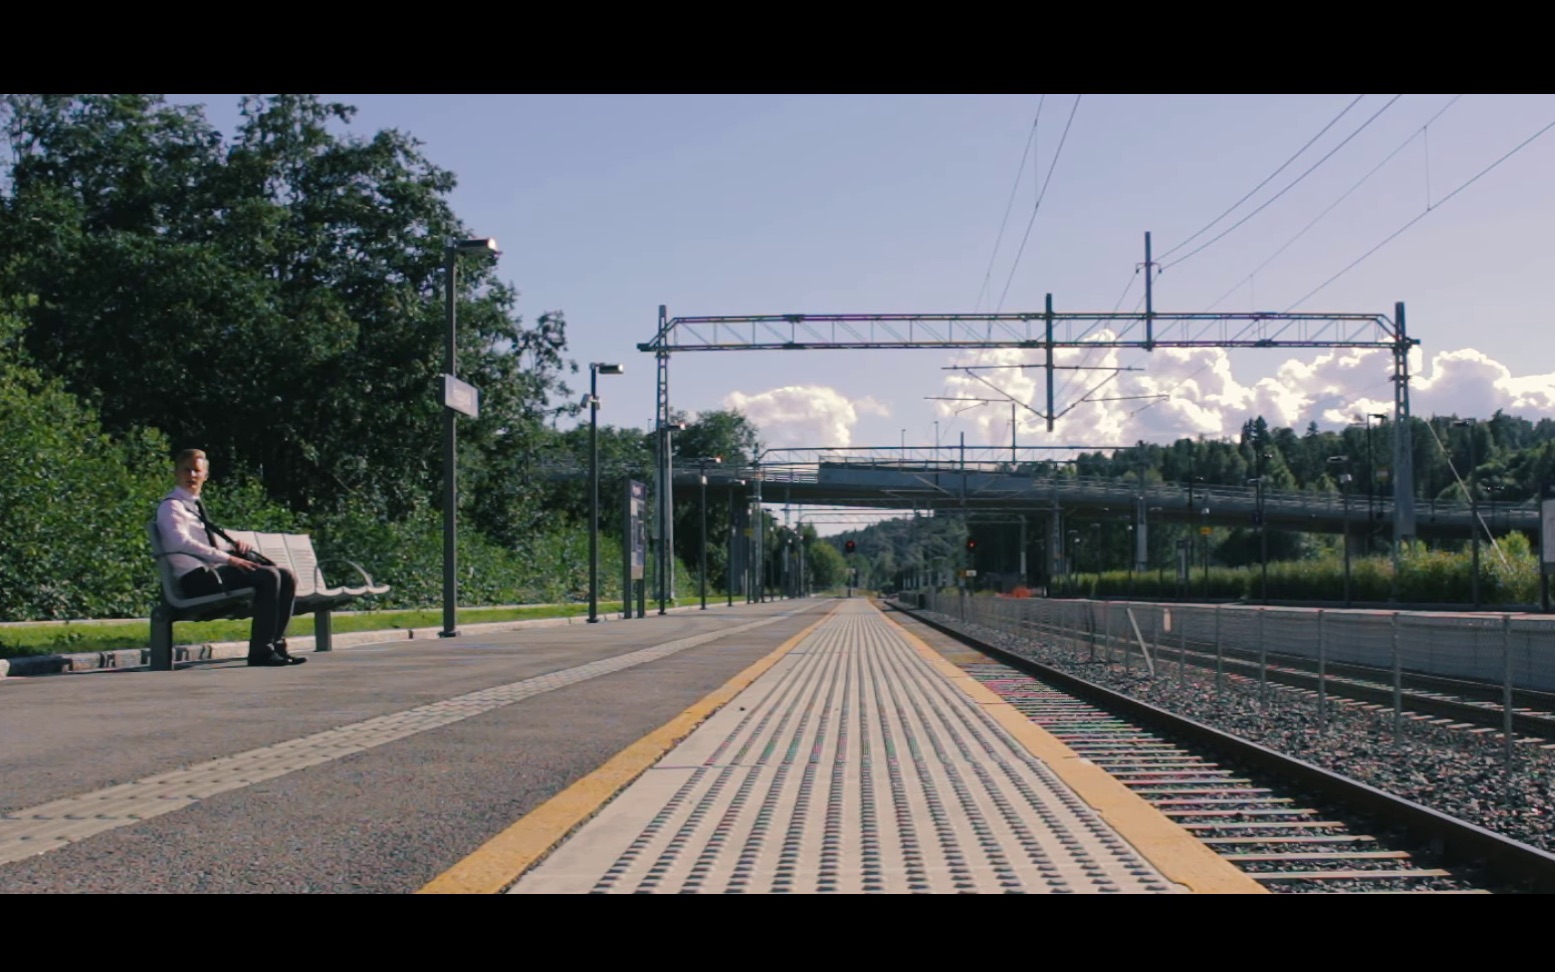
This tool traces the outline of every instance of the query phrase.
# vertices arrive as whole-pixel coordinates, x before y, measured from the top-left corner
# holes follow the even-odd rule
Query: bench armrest
[[[389,586],[375,584],[371,576],[358,562],[344,558],[332,557],[320,562],[320,567],[325,564],[336,565],[346,565],[352,568],[360,575],[366,594],[380,594],[389,591]]]
[[[390,589],[388,585],[379,585],[375,583],[370,575],[359,563],[349,560],[344,561],[355,569],[362,577],[370,594],[379,594],[387,592]]]

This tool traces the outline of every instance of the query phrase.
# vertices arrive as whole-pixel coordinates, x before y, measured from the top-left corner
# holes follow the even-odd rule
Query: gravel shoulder
[[[1074,647],[1061,640],[1038,640],[930,611],[918,612],[941,624],[1084,679],[1131,696],[1549,852],[1555,852],[1555,751],[1535,742],[1519,743],[1514,766],[1507,767],[1503,738],[1496,732],[1471,733],[1405,717],[1401,732],[1395,735],[1391,711],[1330,703],[1326,725],[1320,724],[1314,693],[1268,684],[1266,702],[1260,702],[1257,683],[1226,677],[1223,691],[1217,691],[1214,673],[1190,667],[1179,673],[1168,650],[1157,662],[1157,677],[1150,678],[1136,652],[1127,672],[1120,662],[1091,661],[1088,647]]]

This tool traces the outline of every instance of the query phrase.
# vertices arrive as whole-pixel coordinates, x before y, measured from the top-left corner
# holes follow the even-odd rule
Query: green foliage
[[[60,382],[46,379],[29,367],[18,345],[20,322],[10,315],[0,315],[0,579],[0,620],[144,615],[152,589],[147,559],[124,556],[126,550],[145,548],[144,526],[154,513],[155,500],[168,488],[152,471],[166,452],[165,442],[154,433],[136,431],[117,441],[104,434],[93,412],[64,390]]]
[[[232,478],[254,478],[276,502],[298,513],[326,512],[365,501],[393,520],[437,498],[442,470],[436,454],[443,418],[433,392],[444,361],[445,240],[471,235],[447,205],[455,178],[422,156],[418,142],[402,133],[346,134],[354,109],[301,94],[242,99],[242,121],[229,144],[197,108],[175,107],[152,95],[10,95],[1,100],[12,157],[0,197],[0,290],[39,295],[23,313],[27,342],[41,370],[95,405],[110,435],[157,427],[175,447],[199,446]],[[497,280],[491,262],[468,257],[457,264],[459,375],[484,391],[480,419],[461,423],[461,474],[482,488],[511,481],[547,420],[577,411],[563,377],[577,368],[565,358],[565,318],[555,311],[526,327],[514,312],[517,293]],[[532,498],[492,488],[475,491],[470,511],[483,531],[504,540],[530,529],[536,517]]]
[[[843,554],[832,544],[825,542],[815,542],[807,545],[806,564],[812,588],[816,590],[825,590],[845,584],[847,566]]]
[[[1463,605],[1471,600],[1472,559],[1468,552],[1429,551],[1418,547],[1402,556],[1397,598],[1401,604]],[[1500,542],[1506,565],[1488,548],[1481,553],[1481,600],[1485,605],[1525,605],[1538,601],[1538,564],[1525,537]],[[1344,601],[1344,564],[1340,557],[1317,560],[1271,563],[1268,568],[1268,596],[1271,601]],[[1176,599],[1180,594],[1174,573],[1140,572],[1131,577],[1128,571],[1109,571],[1099,574],[1077,574],[1069,584],[1056,587],[1053,593],[1074,596],[1131,597],[1137,599]],[[1264,577],[1258,566],[1236,568],[1211,567],[1207,594],[1202,570],[1193,570],[1186,599],[1260,601]],[[1394,573],[1391,559],[1384,557],[1353,558],[1350,579],[1351,599],[1356,602],[1387,603],[1392,595]]]

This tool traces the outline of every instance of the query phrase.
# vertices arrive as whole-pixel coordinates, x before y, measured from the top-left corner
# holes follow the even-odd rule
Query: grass
[[[0,658],[47,654],[89,652],[147,648],[150,640],[150,620],[138,621],[94,621],[8,625],[0,629]],[[333,633],[441,627],[443,612],[439,609],[375,611],[333,615]],[[458,624],[475,624],[581,615],[588,613],[588,604],[560,604],[516,607],[462,608],[457,611]],[[249,619],[175,623],[174,644],[195,644],[247,640],[251,625]],[[295,616],[287,631],[290,637],[311,636],[314,632],[313,614]],[[619,614],[621,602],[600,602],[601,615]],[[691,603],[690,599],[680,598],[675,605]]]

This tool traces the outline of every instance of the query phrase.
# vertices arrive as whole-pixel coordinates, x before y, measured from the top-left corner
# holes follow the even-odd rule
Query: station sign
[[[473,418],[478,417],[478,403],[479,393],[475,388],[451,375],[443,374],[442,405]]]
[[[646,510],[646,484],[636,481],[630,481],[628,485],[628,512],[629,516],[628,533],[630,540],[630,569],[632,581],[641,580],[645,577],[646,551],[644,514]]]

